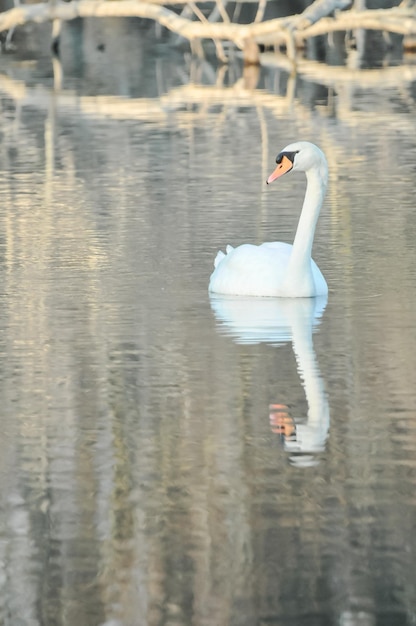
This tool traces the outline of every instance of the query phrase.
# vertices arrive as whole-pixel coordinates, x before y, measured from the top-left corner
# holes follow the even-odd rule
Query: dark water
[[[0,404],[0,623],[9,626],[134,626],[151,625],[398,626],[416,623],[416,209],[416,74],[411,64],[362,79],[324,72],[290,79],[283,71],[267,67],[257,76],[243,76],[238,63],[222,71],[159,44],[152,49],[135,35],[117,41],[106,32],[104,51],[97,32],[74,53],[69,30],[64,39],[62,87],[49,59],[23,63],[18,54],[5,57],[0,82]],[[294,139],[313,140],[328,154],[330,183],[313,250],[330,288],[327,302],[263,303],[208,298],[207,287],[216,250],[228,243],[292,240],[305,187],[302,175],[287,177],[269,189],[263,184],[278,151]]]

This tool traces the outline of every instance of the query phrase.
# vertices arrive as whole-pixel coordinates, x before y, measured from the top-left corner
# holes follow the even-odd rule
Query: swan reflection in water
[[[304,389],[308,407],[307,418],[291,418],[287,406],[279,404],[271,404],[269,408],[269,417],[273,431],[282,435],[285,449],[290,453],[290,462],[300,467],[307,467],[318,463],[317,454],[324,451],[329,429],[330,418],[328,401],[314,350],[312,335],[326,307],[327,296],[312,298],[260,298],[221,296],[211,294],[210,299],[212,309],[223,333],[231,337],[237,344],[252,344],[265,343],[275,346],[291,341],[297,364],[297,369]]]

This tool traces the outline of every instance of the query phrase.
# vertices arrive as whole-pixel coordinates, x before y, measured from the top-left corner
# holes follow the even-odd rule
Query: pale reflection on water
[[[262,71],[259,91],[243,80],[228,83],[211,68],[194,72],[205,84],[189,82],[188,67],[167,54],[155,60],[157,85],[148,67],[139,77],[136,65],[105,83],[105,63],[94,97],[94,63],[86,67],[81,81],[64,66],[62,91],[53,93],[50,73],[10,63],[7,76],[0,75],[0,280],[0,399],[2,407],[0,449],[0,622],[9,626],[77,624],[83,626],[275,624],[365,626],[414,624],[416,617],[416,385],[415,156],[413,73],[389,74],[388,88],[339,83],[341,73],[307,74],[296,80],[275,69]],[[298,138],[314,141],[327,152],[331,176],[328,196],[318,226],[313,254],[331,287],[327,303],[260,303],[267,313],[208,298],[207,287],[216,250],[228,243],[293,240],[305,183],[294,175],[272,190],[265,189],[265,176],[279,148]]]
[[[269,408],[272,431],[283,435],[285,447],[291,454],[290,459],[293,464],[299,467],[309,467],[319,462],[316,454],[323,451],[329,428],[330,419],[328,402],[316,360],[312,338],[312,330],[319,322],[327,303],[327,297],[322,297],[303,299],[266,298],[251,298],[211,295],[211,306],[220,323],[220,327],[238,343],[245,344],[256,344],[262,342],[275,346],[290,340],[297,362],[298,372],[304,386],[308,408],[306,421],[290,418],[288,407],[277,403],[272,403]]]

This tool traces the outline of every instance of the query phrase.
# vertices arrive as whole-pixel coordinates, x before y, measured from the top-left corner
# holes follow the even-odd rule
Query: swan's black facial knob
[[[284,157],[286,157],[290,160],[293,165],[295,157],[295,156],[299,151],[288,152],[282,151],[284,152],[279,153],[276,158],[276,163],[279,164],[281,163]]]

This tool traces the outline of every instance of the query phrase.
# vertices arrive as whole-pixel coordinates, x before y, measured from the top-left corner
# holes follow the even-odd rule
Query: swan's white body
[[[308,142],[297,142],[286,147],[277,157],[278,166],[267,182],[271,182],[285,173],[292,170],[305,171],[307,179],[307,188],[300,218],[293,246],[287,243],[277,242],[264,243],[260,245],[244,244],[235,248],[227,246],[226,253],[218,252],[214,263],[215,269],[210,278],[209,291],[214,293],[234,295],[281,297],[311,297],[327,295],[328,289],[327,284],[320,270],[311,257],[311,252],[316,225],[326,190],[328,174],[327,162],[323,153],[317,146]]]

